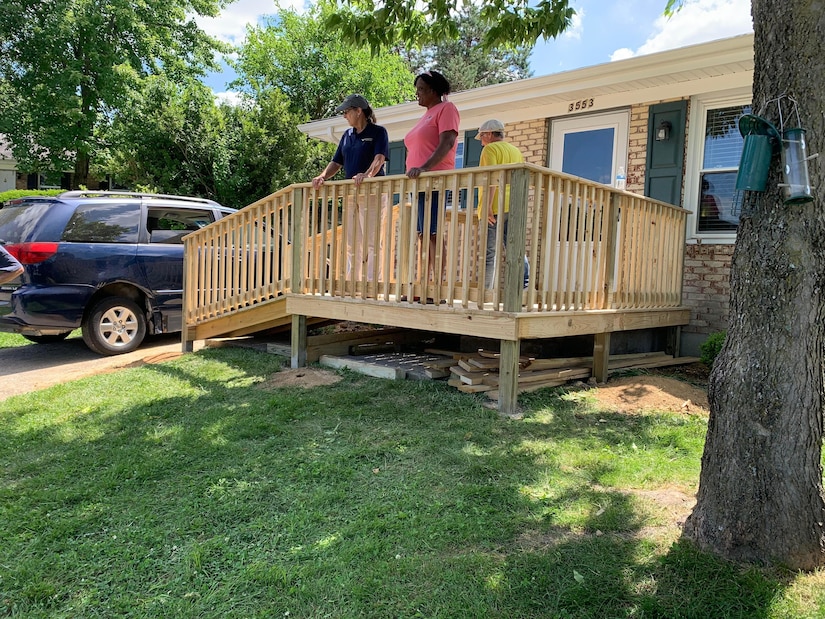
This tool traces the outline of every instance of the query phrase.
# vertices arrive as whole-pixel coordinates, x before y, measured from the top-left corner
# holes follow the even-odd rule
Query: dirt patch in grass
[[[605,533],[598,529],[574,531],[563,527],[554,527],[547,531],[527,530],[518,537],[516,545],[521,551],[544,551],[562,544],[605,535],[626,539],[640,539],[673,540],[677,539],[684,523],[695,505],[695,497],[675,488],[662,488],[652,490],[630,489],[621,489],[617,491],[627,495],[636,496],[649,503],[658,524],[645,526],[637,530]]]
[[[263,389],[275,389],[285,387],[296,387],[310,388],[338,383],[343,377],[331,371],[318,368],[304,367],[305,368],[287,369],[272,374],[268,380],[258,386]]]
[[[662,410],[707,415],[709,410],[707,388],[698,386],[673,377],[651,374],[613,378],[604,385],[594,389],[592,393],[604,408],[620,412],[640,412],[646,410]]]

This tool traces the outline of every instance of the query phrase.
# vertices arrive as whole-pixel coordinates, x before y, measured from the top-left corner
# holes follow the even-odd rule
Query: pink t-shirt
[[[451,102],[447,101],[438,104],[428,109],[424,115],[412,129],[406,134],[404,141],[407,151],[406,166],[408,170],[415,167],[420,167],[427,161],[438,146],[440,134],[446,131],[454,131],[458,133],[460,121],[460,117],[457,107]],[[444,158],[431,169],[436,170],[454,169],[457,141],[452,148]]]

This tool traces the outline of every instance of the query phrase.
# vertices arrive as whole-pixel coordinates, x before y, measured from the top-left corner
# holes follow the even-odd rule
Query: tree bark
[[[86,151],[79,151],[76,155],[74,170],[74,174],[72,180],[72,189],[80,189],[81,187],[88,187],[88,182],[90,166],[89,156]]]
[[[823,157],[808,162],[814,201],[785,206],[778,184],[783,182],[778,153],[772,163],[766,193],[748,196],[741,217],[732,264],[730,321],[725,344],[713,367],[709,388],[710,415],[696,505],[684,526],[683,535],[704,549],[736,561],[781,564],[797,570],[825,565],[825,500],[823,496],[821,454],[823,429],[825,338],[825,224],[822,209],[825,204],[825,117],[825,53],[825,14],[821,0],[752,0],[755,36],[754,113],[783,128],[798,126],[795,113],[788,99],[782,99],[782,124],[776,99],[785,94],[796,100],[802,127],[807,130],[808,155],[823,150]]]

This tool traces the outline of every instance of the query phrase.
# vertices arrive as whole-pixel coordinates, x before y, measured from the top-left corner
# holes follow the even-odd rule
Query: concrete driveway
[[[33,344],[11,348],[0,349],[0,399],[45,388],[57,384],[87,376],[115,370],[144,363],[171,359],[181,354],[180,333],[170,335],[150,336],[138,350],[127,354],[107,357],[98,355],[89,350],[80,338],[71,338],[62,342],[47,344]]]

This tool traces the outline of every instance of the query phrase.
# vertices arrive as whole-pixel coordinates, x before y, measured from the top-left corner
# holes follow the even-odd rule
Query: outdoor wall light
[[[668,141],[670,138],[670,134],[672,126],[670,122],[664,120],[659,123],[655,138],[656,141]]]

